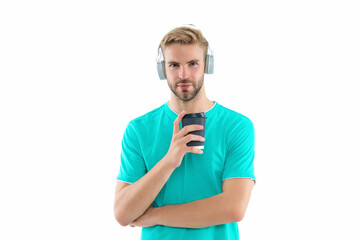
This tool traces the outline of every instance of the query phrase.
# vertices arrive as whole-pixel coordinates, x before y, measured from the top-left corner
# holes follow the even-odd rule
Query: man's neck
[[[214,106],[215,102],[211,101],[205,96],[202,97],[198,96],[191,100],[186,102],[182,101],[178,98],[172,93],[169,101],[168,102],[169,107],[175,112],[178,114],[183,111],[186,111],[186,113],[195,113],[208,111],[210,109]]]

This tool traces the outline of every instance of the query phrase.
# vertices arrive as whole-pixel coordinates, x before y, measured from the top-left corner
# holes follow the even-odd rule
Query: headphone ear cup
[[[160,80],[165,80],[166,78],[165,69],[165,65],[164,61],[160,61],[158,62],[157,63],[157,69]]]
[[[207,54],[206,58],[205,67],[205,73],[208,74],[213,74],[214,72],[214,59],[213,55]]]

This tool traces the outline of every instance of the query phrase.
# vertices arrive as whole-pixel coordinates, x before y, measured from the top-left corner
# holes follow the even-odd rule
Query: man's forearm
[[[154,200],[160,191],[171,175],[174,169],[167,165],[166,161],[161,160],[145,175],[140,179],[134,183],[126,187],[116,194],[115,199],[115,214],[120,221],[123,226],[127,225],[134,220],[143,214],[149,206]]]
[[[239,215],[237,213],[228,197],[223,193],[211,197],[183,204],[173,205],[168,205],[154,209],[153,216],[155,220],[158,225],[163,225],[172,227],[195,228],[203,228],[216,225],[240,221]]]

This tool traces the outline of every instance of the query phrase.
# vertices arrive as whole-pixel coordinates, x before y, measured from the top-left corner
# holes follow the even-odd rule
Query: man
[[[199,30],[192,27],[179,27],[167,33],[161,42],[160,47],[164,60],[165,74],[171,93],[170,100],[160,107],[131,121],[128,125],[123,136],[120,171],[117,180],[114,208],[115,219],[123,226],[142,227],[142,239],[167,239],[171,240],[184,239],[228,240],[239,239],[238,227],[237,223],[243,219],[255,180],[253,164],[254,154],[254,130],[252,122],[246,117],[219,104],[208,99],[205,92],[204,76],[208,47],[208,43]],[[204,111],[207,117],[206,122],[205,137],[187,133],[202,129],[202,125],[191,125],[181,128],[180,124],[185,113],[198,113]],[[204,141],[204,149],[185,146],[189,141]]]

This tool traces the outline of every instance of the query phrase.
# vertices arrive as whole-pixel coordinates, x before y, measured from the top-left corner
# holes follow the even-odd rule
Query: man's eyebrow
[[[197,59],[194,59],[187,62],[188,63],[198,62],[201,60]],[[169,61],[165,63],[169,64],[180,64],[178,62],[172,61]]]
[[[197,59],[193,59],[193,60],[188,61],[188,63],[199,62],[201,60]]]

